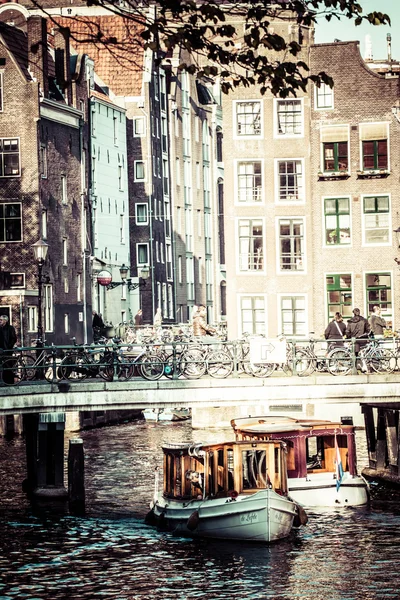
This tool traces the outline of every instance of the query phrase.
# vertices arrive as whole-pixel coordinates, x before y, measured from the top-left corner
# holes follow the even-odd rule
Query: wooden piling
[[[74,438],[69,441],[68,466],[68,485],[69,507],[71,513],[77,515],[81,515],[85,514],[85,497],[84,474],[84,455],[83,440],[80,438]]]

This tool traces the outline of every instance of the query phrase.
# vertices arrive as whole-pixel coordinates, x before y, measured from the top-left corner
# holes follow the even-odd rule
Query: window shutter
[[[383,122],[381,123],[376,123],[360,124],[360,139],[364,141],[371,140],[380,140],[388,138],[388,123]]]
[[[321,142],[325,143],[328,142],[339,142],[348,141],[349,135],[348,125],[338,126],[327,127],[321,128]]]

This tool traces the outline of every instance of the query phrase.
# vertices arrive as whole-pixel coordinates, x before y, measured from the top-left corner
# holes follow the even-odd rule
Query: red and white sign
[[[103,270],[98,274],[97,279],[97,283],[102,286],[105,286],[109,285],[112,281],[112,276],[110,272],[105,270]]]

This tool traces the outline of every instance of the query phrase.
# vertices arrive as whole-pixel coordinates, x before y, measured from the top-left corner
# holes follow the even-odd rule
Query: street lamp
[[[132,291],[140,287],[145,287],[148,278],[150,273],[149,267],[145,266],[142,267],[139,274],[139,282],[135,283],[132,282],[131,278],[127,278],[129,269],[125,264],[122,264],[119,270],[120,271],[121,281],[119,282],[110,282],[106,287],[107,290],[111,290],[119,286],[123,285],[127,286],[128,291]]]
[[[37,331],[37,335],[38,339],[37,346],[43,346],[43,335],[42,312],[42,287],[43,283],[42,272],[43,266],[45,262],[48,250],[48,244],[41,239],[32,245],[34,256],[38,266],[38,274],[37,278],[38,284],[38,310]]]

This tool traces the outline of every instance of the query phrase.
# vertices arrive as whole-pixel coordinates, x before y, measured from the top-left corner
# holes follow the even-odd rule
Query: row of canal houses
[[[362,60],[357,42],[314,43],[314,30],[298,26],[284,11],[273,23],[274,30],[301,44],[301,58],[316,72],[326,70],[335,80],[334,88],[311,86],[295,98],[275,98],[270,94],[261,95],[256,87],[237,88],[231,95],[220,94],[219,85],[178,70],[184,55],[167,56],[159,63],[150,51],[143,52],[136,44],[141,28],[126,19],[123,6],[119,16],[81,2],[43,1],[46,17],[27,0],[0,5],[0,133],[1,155],[0,215],[1,311],[8,312],[24,346],[36,339],[38,284],[32,245],[41,238],[50,245],[43,273],[43,320],[48,342],[90,341],[92,309],[114,324],[131,320],[140,306],[147,324],[160,306],[165,324],[189,321],[195,304],[206,304],[209,322],[227,320],[229,338],[239,337],[243,332],[307,336],[310,330],[320,334],[337,309],[348,319],[355,305],[368,315],[376,303],[395,329],[399,322],[396,262],[398,245],[394,231],[400,226],[399,205],[400,165],[400,105],[398,64],[388,55],[386,61]],[[99,27],[106,35],[126,41],[125,51],[114,52],[87,42],[88,28]],[[117,284],[126,265],[130,284],[108,289],[97,282],[100,273],[107,270]]]

